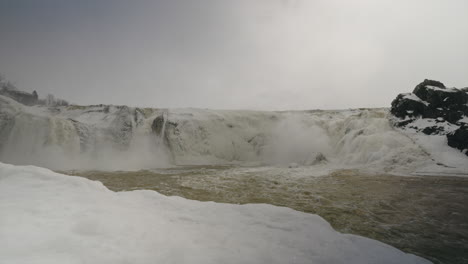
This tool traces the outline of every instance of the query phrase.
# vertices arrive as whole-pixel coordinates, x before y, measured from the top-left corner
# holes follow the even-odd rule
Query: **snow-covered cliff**
[[[123,170],[162,167],[176,165],[241,163],[247,165],[316,166],[316,167],[373,169],[384,172],[395,172],[410,173],[438,162],[426,148],[415,142],[412,136],[391,127],[389,109],[363,109],[332,111],[296,111],[276,112],[191,109],[156,109],[106,105],[88,106],[69,106],[51,107],[22,105],[9,98],[0,96],[0,161],[16,164],[31,164],[57,169],[86,169]]]

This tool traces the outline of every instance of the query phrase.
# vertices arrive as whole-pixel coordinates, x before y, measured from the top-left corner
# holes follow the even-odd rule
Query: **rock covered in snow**
[[[463,151],[468,143],[468,137],[463,137],[465,129],[461,127],[468,124],[468,89],[447,88],[444,84],[438,81],[430,80],[426,79],[415,87],[413,93],[399,94],[396,99],[392,102],[391,113],[396,117],[395,126],[414,129],[427,135],[446,135],[450,146]]]
[[[468,125],[462,125],[461,127],[454,131],[448,134],[447,135],[448,145],[454,148],[456,148],[460,150],[468,156]]]
[[[313,166],[323,168],[359,168],[376,171],[408,173],[433,162],[427,153],[400,131],[394,130],[389,121],[389,109],[369,109],[317,111],[287,111],[279,112],[227,110],[134,108],[124,106],[102,105],[80,106],[76,105],[52,107],[44,106],[26,106],[0,95],[0,161],[18,164],[32,164],[61,170],[72,169],[126,170],[147,169],[177,165],[215,165],[224,164],[275,165],[286,166],[293,163],[303,166]],[[431,125],[439,125],[446,121],[433,119]],[[450,131],[458,128],[454,124]]]
[[[38,95],[36,91],[32,92],[34,93],[29,93],[15,89],[11,89],[7,87],[3,87],[0,91],[0,95],[3,95],[11,98],[22,104],[27,105],[33,105],[38,104]]]
[[[162,114],[158,116],[153,120],[151,127],[153,132],[158,135],[161,135],[163,131],[165,120],[164,116]]]
[[[395,116],[401,118],[433,118],[435,119],[440,118],[454,124],[468,114],[468,108],[467,104],[468,100],[468,92],[454,88],[447,88],[440,82],[426,79],[415,87],[413,93],[409,94],[400,94],[392,103],[391,113]]]

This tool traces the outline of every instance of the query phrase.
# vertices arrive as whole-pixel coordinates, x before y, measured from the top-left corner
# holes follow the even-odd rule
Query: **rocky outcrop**
[[[107,129],[109,134],[112,138],[111,143],[112,141],[115,148],[119,148],[124,150],[128,148],[131,142],[133,134],[132,112],[128,106],[115,106],[116,111],[112,114],[114,118]]]
[[[22,104],[27,105],[29,106],[38,104],[39,101],[37,92],[35,90],[33,93],[29,93],[13,89],[10,89],[6,87],[3,87],[0,91],[0,95],[3,95],[13,99],[18,102]]]
[[[448,145],[454,148],[456,148],[460,150],[468,156],[468,125],[462,125],[461,127],[454,131],[448,134],[447,135]]]
[[[440,82],[426,79],[415,87],[413,93],[403,94],[398,95],[396,99],[392,103],[391,113],[395,116],[403,119],[428,118],[434,118],[432,119],[442,118],[451,123],[456,123],[465,116],[468,115],[468,92],[454,88],[447,88]]]
[[[168,120],[168,116],[167,112],[163,112],[163,113],[156,117],[151,124],[151,128],[153,133],[155,133],[163,144],[170,149],[172,148],[172,144],[170,139],[170,135],[178,136],[179,132],[178,127],[178,123]]]
[[[400,94],[397,97],[392,103],[391,108],[391,112],[396,118],[394,124],[399,127],[410,128],[428,135],[447,135],[449,145],[462,151],[466,150],[468,143],[468,137],[466,133],[468,122],[468,89],[447,88],[444,84],[438,81],[430,80],[426,79],[421,83],[416,86],[412,93]]]
[[[162,134],[164,127],[165,119],[163,115],[159,115],[161,116],[157,116],[153,121],[151,126],[152,130],[155,134],[159,136]]]

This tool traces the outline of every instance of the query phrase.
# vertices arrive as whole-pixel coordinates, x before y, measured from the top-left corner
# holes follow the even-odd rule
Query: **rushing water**
[[[341,232],[356,234],[375,239],[394,246],[404,251],[424,257],[436,263],[468,263],[468,178],[452,177],[408,177],[385,175],[368,175],[350,170],[343,170],[319,177],[309,176],[299,168],[294,169],[266,167],[251,168],[222,166],[197,166],[134,172],[70,171],[65,173],[100,181],[110,189],[116,191],[125,191],[146,189],[154,190],[166,195],[174,195],[197,200],[239,204],[252,203],[266,203],[281,206],[285,206],[301,211],[318,214],[331,223],[334,228]]]

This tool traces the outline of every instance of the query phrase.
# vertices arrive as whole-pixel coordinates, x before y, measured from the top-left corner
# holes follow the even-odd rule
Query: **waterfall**
[[[164,111],[162,115],[163,119],[162,131],[161,131],[160,135],[162,139],[163,143],[164,143],[165,134],[166,130],[166,124],[168,117],[168,111]]]
[[[31,164],[54,168],[119,170],[165,167],[174,164],[222,164],[234,162],[249,162],[253,164],[290,164],[311,165],[322,164],[325,157],[332,166],[335,162],[339,167],[354,166],[374,166],[392,169],[425,162],[427,154],[422,153],[420,147],[390,126],[387,115],[388,111],[384,109],[333,111],[308,111],[286,112],[238,111],[197,109],[172,109],[169,123],[169,109],[134,109],[129,107],[100,105],[80,107],[76,106],[53,109],[40,109],[23,106],[13,102],[0,100],[0,161],[18,164]]]

